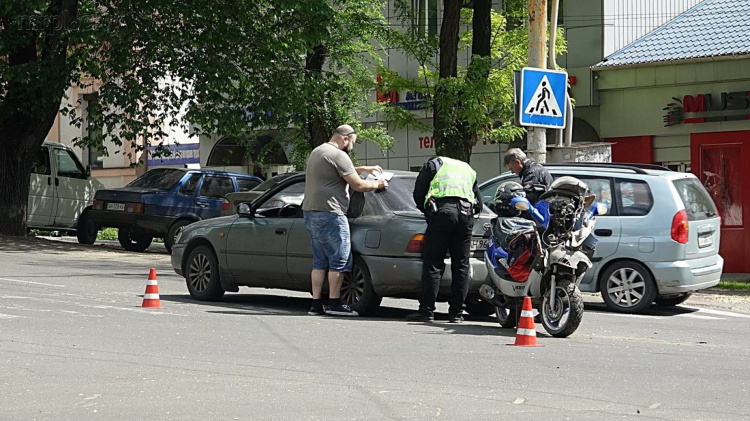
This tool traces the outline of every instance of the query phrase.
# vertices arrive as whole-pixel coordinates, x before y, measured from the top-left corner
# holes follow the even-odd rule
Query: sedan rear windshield
[[[130,187],[151,188],[165,191],[169,190],[177,183],[181,180],[186,173],[184,170],[174,169],[154,169],[147,172],[130,183],[126,186]]]
[[[707,219],[715,216],[718,214],[716,206],[706,190],[697,178],[683,178],[685,179],[674,180],[673,183],[684,205],[689,221]]]

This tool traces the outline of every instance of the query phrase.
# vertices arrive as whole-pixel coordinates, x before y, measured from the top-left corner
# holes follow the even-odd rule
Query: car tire
[[[466,312],[472,316],[478,316],[476,317],[495,315],[495,306],[484,300],[480,298],[467,298],[464,303]]]
[[[344,303],[349,305],[352,309],[362,315],[366,315],[374,313],[379,307],[383,298],[376,294],[372,285],[372,280],[369,269],[363,259],[359,256],[355,256],[352,272],[345,274],[341,289],[341,298]]]
[[[683,303],[691,297],[692,292],[687,292],[689,293],[685,293],[669,296],[664,296],[655,298],[655,303],[659,305],[666,306],[676,306]]]
[[[168,231],[167,235],[164,238],[164,245],[168,253],[171,253],[172,247],[175,243],[176,237],[180,230],[186,226],[192,223],[193,221],[185,219],[181,219],[174,222]]]
[[[184,266],[184,272],[188,291],[193,298],[200,301],[215,301],[221,299],[225,293],[221,285],[218,260],[215,253],[212,248],[206,245],[200,245],[192,250],[189,254]]]
[[[92,244],[96,241],[98,233],[98,229],[90,217],[88,210],[84,210],[78,220],[77,225],[76,236],[79,243],[84,244]]]
[[[127,228],[118,228],[118,240],[120,244],[125,250],[139,252],[146,250],[151,244],[153,240],[153,237],[146,234],[135,233]]]
[[[640,313],[647,309],[655,301],[657,290],[653,277],[644,265],[633,261],[621,261],[615,263],[607,268],[600,277],[601,295],[608,309],[621,313]]]

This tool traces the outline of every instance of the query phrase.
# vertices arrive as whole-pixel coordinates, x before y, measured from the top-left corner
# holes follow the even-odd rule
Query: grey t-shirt
[[[349,205],[349,195],[347,182],[341,177],[354,173],[355,168],[348,154],[329,143],[324,143],[313,150],[307,161],[306,183],[302,207],[303,211],[324,211],[331,212],[341,215],[345,215]]]

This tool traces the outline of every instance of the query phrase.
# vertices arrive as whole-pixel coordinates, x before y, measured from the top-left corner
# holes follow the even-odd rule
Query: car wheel
[[[219,267],[217,258],[214,252],[209,246],[201,245],[192,250],[188,256],[185,266],[185,274],[186,284],[191,297],[197,300],[204,301],[212,301],[221,299],[226,291],[221,288]]]
[[[98,230],[95,224],[90,218],[88,210],[84,210],[78,220],[76,234],[78,242],[82,244],[93,244],[97,238]]]
[[[135,233],[129,229],[125,228],[120,228],[118,231],[118,241],[125,250],[139,252],[146,250],[153,241],[153,237],[148,235],[135,232]]]
[[[655,303],[664,306],[676,306],[684,302],[691,297],[692,293],[691,292],[685,293],[675,295],[667,296],[660,296],[655,299]]]
[[[466,312],[470,315],[475,316],[487,316],[495,314],[495,306],[484,300],[480,298],[467,298],[464,303]]]
[[[354,310],[363,315],[374,313],[380,305],[382,298],[375,293],[372,284],[372,279],[368,268],[363,259],[359,256],[355,256],[352,272],[345,275],[341,289],[341,298],[343,302],[347,304]]]
[[[186,219],[181,219],[174,222],[168,231],[167,235],[164,238],[164,245],[167,251],[167,252],[171,253],[172,247],[176,242],[176,238],[181,229],[194,222]]]
[[[600,278],[601,294],[607,307],[613,311],[623,313],[638,313],[643,311],[651,305],[657,294],[655,283],[651,274],[642,264],[630,261],[622,261],[614,264],[606,269]]]

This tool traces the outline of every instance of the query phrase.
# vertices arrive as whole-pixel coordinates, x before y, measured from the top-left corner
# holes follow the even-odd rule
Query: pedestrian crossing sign
[[[567,72],[532,68],[523,68],[521,74],[521,83],[520,96],[521,100],[520,111],[520,125],[527,126],[554,128],[564,128],[566,124],[566,104]]]

